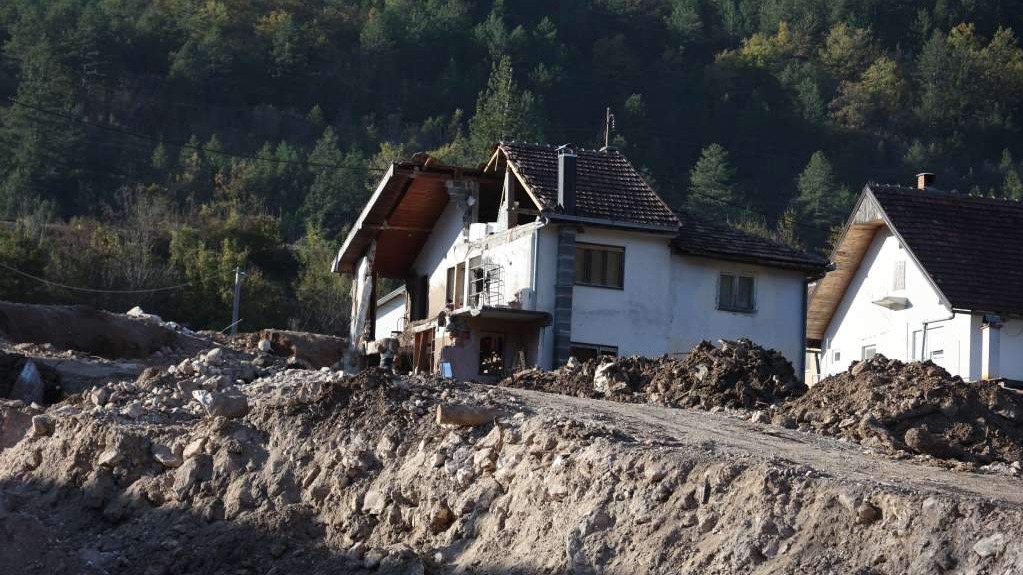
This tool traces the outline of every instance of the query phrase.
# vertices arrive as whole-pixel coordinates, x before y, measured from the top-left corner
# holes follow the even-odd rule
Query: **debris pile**
[[[763,348],[746,339],[734,341],[721,341],[717,347],[705,341],[700,343],[682,360],[666,356],[656,359],[634,356],[614,359],[598,358],[582,363],[573,362],[551,373],[534,369],[517,373],[501,382],[505,386],[628,402],[649,402],[675,407],[696,407],[705,409],[765,407],[803,394],[807,389],[796,377],[791,363],[777,351]]]
[[[97,387],[79,396],[79,407],[89,410],[92,414],[116,416],[135,420],[167,417],[178,418],[193,418],[205,415],[232,417],[243,417],[248,411],[247,401],[240,387],[267,373],[235,352],[217,346],[166,368],[154,367],[146,368],[135,381],[113,381]]]
[[[240,386],[250,405],[244,416],[155,417],[153,413],[134,419],[114,411],[80,409],[73,401],[26,413],[24,435],[16,445],[0,451],[0,524],[9,538],[0,549],[0,572],[7,573],[99,573],[268,573],[329,572],[368,574],[477,573],[601,573],[876,572],[879,555],[887,573],[924,573],[948,571],[1006,572],[1023,560],[1023,512],[1010,504],[991,514],[990,500],[904,483],[891,487],[757,453],[715,449],[713,440],[750,432],[709,413],[681,412],[654,425],[615,417],[616,404],[594,405],[563,397],[516,394],[511,390],[368,370],[357,375],[293,369],[276,371]],[[167,381],[202,381],[238,369],[226,352],[208,351],[180,366],[137,382],[134,400],[144,402]],[[671,423],[686,427],[680,443],[669,447],[661,439]],[[488,414],[461,425],[440,425],[453,414]],[[725,423],[708,436],[699,431],[709,417]],[[856,449],[842,452],[863,459]]]
[[[801,428],[854,440],[869,448],[892,453],[902,452],[982,464],[999,461],[1018,466],[1023,456],[1023,399],[1017,392],[1003,388],[997,382],[965,382],[930,361],[907,363],[877,355],[872,358],[852,365],[848,371],[825,379],[800,398],[785,405],[780,412],[791,417]]]

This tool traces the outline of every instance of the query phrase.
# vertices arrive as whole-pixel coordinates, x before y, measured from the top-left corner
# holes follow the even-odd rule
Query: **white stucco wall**
[[[1023,320],[1015,319],[1005,321],[1000,330],[999,376],[1017,380],[1023,380]]]
[[[404,327],[406,296],[403,294],[386,302],[382,305],[377,307],[376,311],[375,334],[376,339],[391,337],[393,331],[401,331]]]
[[[804,316],[802,295],[805,288],[805,281],[802,273],[742,263],[692,257],[674,256],[672,263],[672,305],[673,313],[670,338],[667,345],[669,353],[688,353],[700,340],[736,339],[745,336],[760,345],[780,351],[793,365],[798,373],[805,346],[803,335]],[[749,274],[755,278],[755,311],[751,313],[734,312],[717,309],[718,284],[721,273]]]
[[[667,237],[658,236],[588,227],[576,236],[576,242],[624,247],[624,287],[620,289],[575,285],[573,291],[572,342],[616,346],[621,356],[637,354],[655,356],[665,353],[670,339],[671,318],[672,257]],[[556,249],[549,253],[556,256]]]
[[[888,229],[880,229],[873,240],[834,315],[823,340],[822,375],[827,376],[847,369],[852,361],[861,360],[864,346],[875,345],[877,353],[899,360],[928,359],[920,348],[924,339],[924,325],[927,321],[927,337],[934,343],[940,341],[944,352],[941,358],[932,358],[951,373],[969,379],[979,377],[979,318],[968,314],[957,314],[953,317],[950,309],[942,303],[938,293],[895,236]],[[907,297],[911,306],[902,310],[891,310],[872,303],[886,296]],[[895,290],[895,271],[897,261],[905,261],[905,290]]]

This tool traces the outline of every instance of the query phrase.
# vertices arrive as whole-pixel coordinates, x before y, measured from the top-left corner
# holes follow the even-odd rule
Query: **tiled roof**
[[[726,223],[714,221],[686,212],[679,211],[677,215],[681,222],[680,232],[671,245],[678,251],[684,254],[760,264],[765,266],[787,268],[822,274],[825,270],[827,263],[823,258],[815,256],[781,243],[734,228]]]
[[[1020,264],[1023,252],[1023,204],[1016,201],[973,197],[937,191],[870,183],[867,187],[875,197],[897,233],[952,306],[957,309],[1017,315],[1023,313],[1023,268]]]
[[[668,227],[677,227],[678,221],[670,208],[650,187],[627,159],[619,151],[611,149],[603,151],[577,149],[576,211],[578,216],[608,220],[612,222]],[[509,142],[502,142],[498,147],[542,204],[541,209],[556,210],[558,191],[558,155],[555,146]]]

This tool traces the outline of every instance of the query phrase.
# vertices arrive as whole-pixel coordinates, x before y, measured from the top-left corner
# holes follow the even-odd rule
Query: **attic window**
[[[896,261],[894,269],[894,281],[893,290],[905,290],[906,270],[906,262],[904,261]]]
[[[729,273],[721,273],[719,281],[718,310],[748,313],[755,312],[755,280],[754,276]]]

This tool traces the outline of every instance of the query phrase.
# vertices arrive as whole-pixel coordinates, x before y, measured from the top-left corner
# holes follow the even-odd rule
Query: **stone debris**
[[[930,362],[906,363],[877,355],[872,358],[855,364],[846,372],[823,380],[801,397],[785,403],[780,409],[781,415],[790,417],[803,429],[854,440],[871,449],[896,454],[911,454],[946,460],[956,460],[982,465],[998,461],[1006,463],[1010,471],[1023,457],[1023,396],[994,382],[966,382]]]
[[[734,341],[721,341],[718,347],[703,341],[682,360],[666,356],[655,359],[634,356],[614,359],[600,358],[565,366],[555,371],[528,370],[517,373],[502,381],[500,385],[587,397],[610,399],[618,401],[655,403],[673,407],[720,408],[740,408],[751,409],[775,404],[803,394],[807,389],[796,377],[791,363],[776,351],[763,348],[745,339]]]

